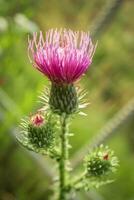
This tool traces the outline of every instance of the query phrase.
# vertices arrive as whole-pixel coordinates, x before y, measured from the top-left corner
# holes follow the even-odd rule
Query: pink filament
[[[69,84],[74,82],[78,79],[85,73],[92,62],[93,55],[95,51],[96,45],[93,45],[89,33],[81,32],[73,32],[72,30],[60,29],[59,31],[56,29],[50,29],[46,34],[46,39],[44,40],[42,32],[40,32],[39,37],[38,37],[37,33],[34,33],[32,39],[28,39],[28,53],[30,61],[32,62],[34,67],[36,68],[51,80],[52,82]]]

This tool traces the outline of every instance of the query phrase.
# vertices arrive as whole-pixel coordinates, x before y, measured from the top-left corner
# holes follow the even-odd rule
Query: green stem
[[[61,157],[59,163],[59,177],[60,175],[59,179],[60,183],[59,184],[60,189],[59,200],[66,200],[66,194],[65,189],[67,177],[67,172],[66,168],[68,157],[68,142],[67,125],[67,115],[65,114],[64,113],[61,117]]]

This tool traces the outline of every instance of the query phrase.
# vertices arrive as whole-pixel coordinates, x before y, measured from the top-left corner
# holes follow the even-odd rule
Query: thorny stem
[[[67,172],[66,167],[67,169],[68,152],[68,141],[67,124],[67,118],[68,116],[64,113],[61,117],[61,157],[59,163],[59,188],[60,192],[59,196],[59,200],[66,200],[66,194],[65,187],[67,183],[66,184],[67,180]]]

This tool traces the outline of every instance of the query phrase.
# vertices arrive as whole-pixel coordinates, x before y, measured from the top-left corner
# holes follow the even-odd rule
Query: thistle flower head
[[[61,29],[59,30],[55,29],[50,29],[46,34],[45,40],[41,31],[38,38],[37,32],[33,34],[33,38],[28,40],[29,45],[28,49],[30,60],[33,64],[33,66],[46,76],[53,82],[63,84],[69,84],[74,82],[78,79],[85,73],[92,62],[93,55],[95,51],[96,45],[93,45],[89,33],[81,32],[74,32],[71,30]]]
[[[118,164],[118,160],[116,156],[114,156],[114,152],[112,151],[107,147],[103,147],[103,145],[99,146],[101,147],[96,148],[96,150],[90,155],[87,156],[86,161],[86,172],[87,176],[92,177],[101,177],[106,175],[110,172],[114,172],[117,168]]]

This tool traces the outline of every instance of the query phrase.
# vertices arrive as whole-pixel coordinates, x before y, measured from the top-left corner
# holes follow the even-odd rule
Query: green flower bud
[[[53,145],[54,135],[53,129],[50,123],[48,122],[44,122],[44,120],[42,116],[37,114],[35,117],[34,122],[35,123],[30,123],[28,126],[28,137],[29,141],[33,146],[33,147],[38,149],[42,148],[47,150],[49,148]],[[41,123],[40,121],[41,119]]]
[[[72,84],[60,85],[53,83],[51,87],[49,102],[50,107],[53,112],[57,114],[62,115],[64,113],[69,114],[67,115],[72,114],[76,112],[78,108],[78,99],[76,89],[74,85]]]
[[[116,169],[118,165],[118,161],[117,157],[114,156],[114,152],[109,149],[108,147],[103,147],[101,144],[101,146],[97,148],[94,152],[87,156],[86,161],[86,176],[89,177],[101,177],[106,175],[111,172],[114,172]]]
[[[41,113],[37,113],[31,117],[21,125],[23,125],[23,130],[20,138],[19,139],[20,143],[27,148],[33,151],[42,153],[51,149],[54,145],[55,138],[54,133],[54,124],[49,120],[48,119],[44,120],[44,118],[42,114]]]

